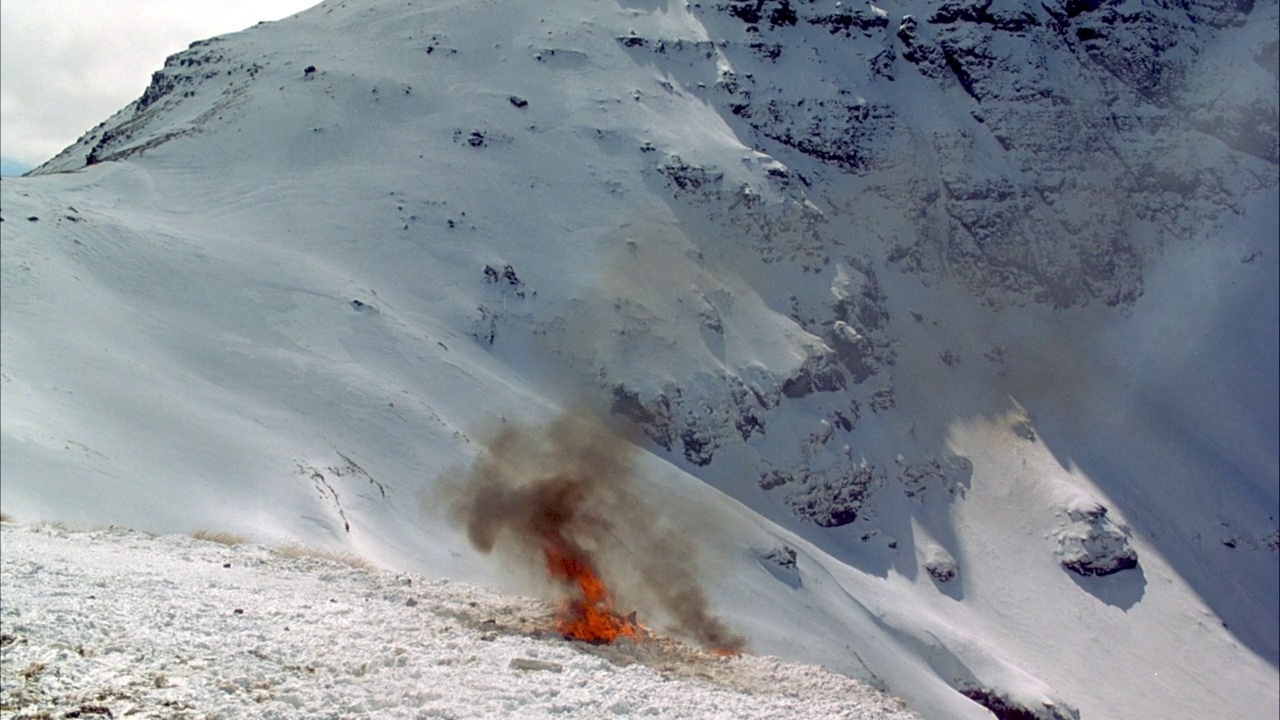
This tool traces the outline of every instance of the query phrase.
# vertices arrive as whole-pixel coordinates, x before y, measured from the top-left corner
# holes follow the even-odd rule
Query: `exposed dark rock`
[[[506,264],[499,270],[489,265],[485,265],[482,271],[487,282],[497,284],[504,283],[506,285],[517,289],[517,296],[524,298],[523,282],[517,275],[512,265]]]
[[[888,410],[896,407],[896,397],[893,388],[889,387],[876,391],[871,397],[868,403],[874,413]]]
[[[1087,12],[1092,12],[1096,10],[1103,4],[1103,0],[1066,0],[1064,8],[1065,12],[1068,17],[1075,17]]]
[[[1032,12],[1007,9],[998,9],[995,13],[991,12],[992,0],[952,0],[941,5],[928,20],[932,24],[948,24],[960,22],[982,25],[988,25],[997,30],[1011,32],[1020,32],[1028,28],[1040,25],[1040,21]]]
[[[496,339],[498,315],[488,307],[482,305],[477,307],[478,317],[474,320],[471,334],[476,340],[488,345],[493,345]]]
[[[840,472],[835,471],[808,476],[786,499],[788,505],[796,515],[823,527],[838,527],[854,522],[865,501],[882,479],[873,465],[861,464]]]
[[[863,278],[861,288],[856,292],[849,292],[842,288],[838,294],[839,299],[834,308],[836,318],[856,327],[865,333],[872,333],[882,330],[890,318],[884,303],[888,298],[882,290],[871,266],[868,264],[859,268]]]
[[[936,79],[946,77],[950,72],[943,51],[933,42],[924,38],[921,34],[918,21],[912,15],[905,15],[901,21],[896,35],[903,47],[901,55],[904,60],[915,65],[924,76]]]
[[[658,167],[658,171],[679,189],[683,191],[694,192],[713,185],[717,185],[723,180],[723,173],[714,167],[686,163],[678,156],[673,156]]]
[[[693,428],[685,428],[680,435],[684,455],[687,461],[698,466],[706,466],[712,461],[717,445],[713,437],[701,434]]]
[[[847,37],[851,36],[853,29],[865,34],[869,34],[874,31],[881,31],[887,27],[889,23],[888,15],[872,11],[868,9],[844,9],[834,13],[806,17],[805,21],[811,24],[823,27],[833,34],[842,33]]]
[[[782,569],[794,571],[797,570],[797,551],[786,544],[772,549],[760,556],[762,560],[770,563]]]
[[[749,440],[754,433],[764,434],[765,428],[765,422],[754,412],[747,411],[740,414],[735,421],[735,426],[739,433],[743,441]]]
[[[777,0],[777,5],[770,10],[769,15],[769,20],[772,25],[777,26],[792,26],[796,24],[797,20],[797,15],[787,0]]]
[[[752,42],[747,45],[753,52],[758,57],[772,61],[776,61],[781,55],[784,47],[778,43]]]
[[[1073,708],[1059,706],[1047,703],[1038,711],[1013,700],[1008,693],[967,681],[957,682],[957,691],[991,711],[998,720],[1079,720],[1079,712]]]
[[[793,476],[788,472],[778,469],[772,469],[762,472],[758,480],[759,487],[764,490],[771,490],[785,485],[794,481]]]
[[[895,77],[893,71],[893,64],[897,56],[896,52],[893,46],[890,44],[870,59],[870,66],[873,73],[892,81]]]
[[[1014,435],[1024,440],[1031,442],[1037,442],[1037,436],[1033,425],[1026,419],[1019,419],[1011,424],[1010,428]]]
[[[1166,107],[1175,104],[1174,93],[1180,90],[1186,67],[1167,52],[1179,43],[1183,31],[1165,16],[1145,9],[1127,12],[1111,7],[1077,17],[1076,36],[1082,43],[1087,56],[1124,84],[1155,104]]]
[[[845,379],[835,364],[836,356],[834,352],[828,352],[811,355],[798,370],[795,375],[785,380],[782,386],[782,394],[790,398],[800,398],[815,392],[829,392],[844,389]]]
[[[732,0],[727,7],[730,14],[748,24],[753,25],[759,24],[762,16],[761,9],[765,0]]]
[[[809,101],[787,103],[772,99],[760,104],[746,104],[735,106],[733,112],[767,137],[850,173],[861,174],[883,166],[890,161],[883,156],[880,148],[883,137],[894,132],[898,125],[895,113],[889,106],[842,98],[820,98]]]
[[[158,101],[172,92],[176,86],[178,81],[175,76],[169,74],[164,70],[160,70],[153,73],[149,84],[140,98],[135,103],[135,113],[139,114]]]
[[[972,462],[966,457],[954,455],[946,455],[941,459],[931,457],[918,463],[909,463],[901,456],[897,457],[898,479],[902,485],[905,495],[912,498],[922,497],[931,492],[955,493],[958,487],[966,487],[970,483],[973,470]]]
[[[941,551],[937,556],[929,558],[924,565],[926,570],[933,579],[940,583],[948,583],[956,578],[959,570],[958,565],[952,556],[944,551]]]
[[[849,375],[849,380],[855,384],[860,384],[876,372],[873,346],[867,338],[857,332],[853,327],[842,321],[836,321],[830,334],[831,343],[838,359]]]

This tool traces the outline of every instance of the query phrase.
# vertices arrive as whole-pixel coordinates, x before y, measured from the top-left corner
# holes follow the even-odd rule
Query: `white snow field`
[[[841,718],[847,720],[907,720],[918,717],[897,700],[825,669],[756,656],[717,657],[656,637],[621,648],[565,641],[549,630],[551,610],[544,601],[499,595],[448,580],[355,567],[331,559],[287,556],[260,546],[220,544],[184,536],[157,536],[121,529],[71,531],[54,526],[19,526],[3,525],[0,710],[6,718],[71,717],[212,718]]]
[[[567,714],[840,714],[857,686],[813,671],[830,693],[738,687],[725,678],[773,674],[767,655],[819,666],[893,695],[926,719],[1273,720],[1280,716],[1280,231],[1277,2],[924,0],[878,5],[820,0],[556,0],[330,0],[290,18],[204,41],[168,59],[141,96],[29,176],[0,181],[0,509],[25,526],[3,530],[5,632],[31,638],[5,647],[4,679],[84,702],[108,684],[149,700],[192,698],[190,712],[368,713],[507,713],[507,701]],[[451,509],[452,484],[487,457],[503,427],[534,436],[567,411],[630,424],[629,491],[647,508],[602,531],[631,562],[689,567],[709,613],[747,641],[747,655],[665,683],[661,661],[619,665],[611,652],[502,630],[488,643],[472,614],[454,621],[427,609],[470,596],[484,607],[534,607],[514,598],[543,592],[545,567],[480,552]],[[129,607],[187,606],[208,616],[207,628],[175,608],[170,652],[150,654],[152,621],[125,639],[95,635],[123,624],[106,594],[55,596],[132,576]],[[279,559],[257,546],[216,547],[176,537],[202,528],[364,556],[385,574]],[[606,562],[599,572],[644,624],[689,642],[643,575]],[[134,528],[62,537],[38,522]],[[513,477],[557,467],[537,454],[508,460]],[[511,670],[509,661],[535,652],[563,672]],[[656,556],[626,543],[637,529],[663,540]],[[52,575],[56,556],[89,563],[69,576]],[[39,625],[84,598],[75,622]],[[341,629],[349,634],[323,653],[310,643]],[[479,683],[429,687],[454,671]],[[33,661],[68,669],[22,677]],[[156,671],[171,687],[137,687]]]

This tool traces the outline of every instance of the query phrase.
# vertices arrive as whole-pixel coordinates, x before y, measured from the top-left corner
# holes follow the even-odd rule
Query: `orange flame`
[[[558,620],[558,629],[565,636],[595,644],[612,643],[620,637],[638,637],[640,628],[633,620],[622,616],[614,610],[612,600],[605,585],[584,553],[558,536],[547,535],[544,550],[548,571],[553,578],[569,586],[573,595],[567,602]]]

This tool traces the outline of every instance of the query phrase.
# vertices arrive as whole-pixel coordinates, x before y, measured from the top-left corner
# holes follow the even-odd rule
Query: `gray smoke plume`
[[[545,570],[549,543],[574,555],[573,562],[586,562],[621,603],[631,603],[643,613],[659,612],[675,625],[673,629],[712,650],[733,653],[741,650],[746,642],[711,614],[698,575],[689,537],[672,529],[670,516],[660,512],[638,492],[634,459],[636,447],[618,434],[589,421],[567,414],[539,427],[506,422],[495,431],[472,466],[443,477],[443,485],[455,494],[450,505],[453,519],[465,528],[470,541],[476,549]]]

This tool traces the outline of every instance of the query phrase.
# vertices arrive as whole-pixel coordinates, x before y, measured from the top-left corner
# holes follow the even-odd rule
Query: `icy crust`
[[[357,568],[324,559],[286,558],[255,544],[228,546],[181,536],[158,537],[119,528],[75,533],[52,526],[21,526],[3,525],[0,710],[15,720],[45,717],[229,718],[250,717],[301,718],[358,716],[373,718],[612,717],[841,718],[847,720],[906,720],[917,717],[897,700],[822,668],[751,655],[721,659],[661,637],[619,647],[599,647],[563,640],[551,632],[551,608],[541,600],[500,596],[459,583]]]

